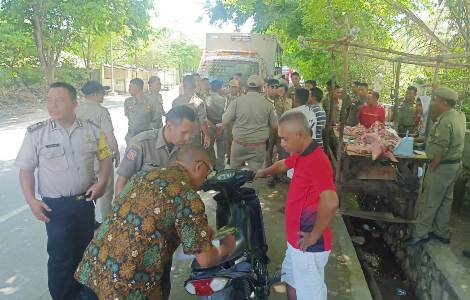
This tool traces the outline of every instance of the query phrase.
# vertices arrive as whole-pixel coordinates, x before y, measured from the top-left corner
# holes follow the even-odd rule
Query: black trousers
[[[43,201],[47,204],[52,211],[46,213],[50,220],[46,225],[46,229],[48,238],[47,245],[47,251],[49,256],[48,263],[48,285],[50,294],[54,300],[67,300],[76,298],[83,286],[75,280],[73,276],[75,271],[82,259],[85,249],[93,237],[94,231],[94,206],[92,202],[88,202],[83,200],[79,200],[75,197],[69,197],[51,198],[43,197]]]

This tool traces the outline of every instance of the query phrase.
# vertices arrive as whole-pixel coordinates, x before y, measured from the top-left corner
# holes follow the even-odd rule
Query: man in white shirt
[[[296,90],[295,95],[294,106],[294,110],[301,111],[305,116],[312,131],[314,132],[317,119],[316,116],[315,112],[311,109],[310,108],[308,104],[309,96],[309,91],[306,89],[301,88]]]

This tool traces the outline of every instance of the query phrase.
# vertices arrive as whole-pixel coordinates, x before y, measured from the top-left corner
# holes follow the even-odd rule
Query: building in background
[[[161,80],[163,90],[168,89],[176,85],[177,81],[177,74],[176,70],[168,70],[150,71],[130,65],[116,65],[112,66],[108,64],[102,64],[99,68],[94,70],[90,78],[99,82],[109,91],[113,91],[113,80],[114,82],[114,92],[121,94],[127,94],[129,83],[133,78],[140,78],[146,83],[151,75],[157,75]],[[144,86],[144,91],[148,88],[146,84]]]

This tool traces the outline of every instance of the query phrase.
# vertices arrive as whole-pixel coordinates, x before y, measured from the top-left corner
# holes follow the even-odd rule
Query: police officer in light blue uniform
[[[20,183],[24,196],[34,215],[39,220],[45,222],[48,239],[47,250],[49,255],[48,266],[48,283],[50,294],[54,300],[63,300],[76,299],[82,286],[74,279],[73,275],[94,232],[94,205],[92,201],[103,195],[112,166],[112,152],[108,145],[103,131],[91,121],[77,118],[74,112],[77,102],[76,89],[67,83],[57,82],[50,86],[47,96],[47,108],[51,118],[28,127],[23,143],[16,159],[16,164],[20,169]],[[38,190],[42,200],[36,199],[34,170],[37,169]],[[98,158],[100,170],[98,181],[95,176],[94,167],[95,158]]]

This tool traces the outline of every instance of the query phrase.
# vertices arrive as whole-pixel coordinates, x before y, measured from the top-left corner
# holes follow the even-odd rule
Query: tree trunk
[[[47,81],[48,86],[54,82],[54,80],[55,66],[47,65],[42,69],[44,69]]]
[[[47,81],[48,86],[49,85],[54,82],[54,72],[56,65],[54,62],[55,53],[49,47],[45,47],[44,43],[43,30],[43,14],[44,10],[41,6],[40,8],[38,3],[32,4],[33,14],[31,21],[33,25],[33,33],[39,59]],[[61,49],[58,49],[59,53],[60,53]]]

